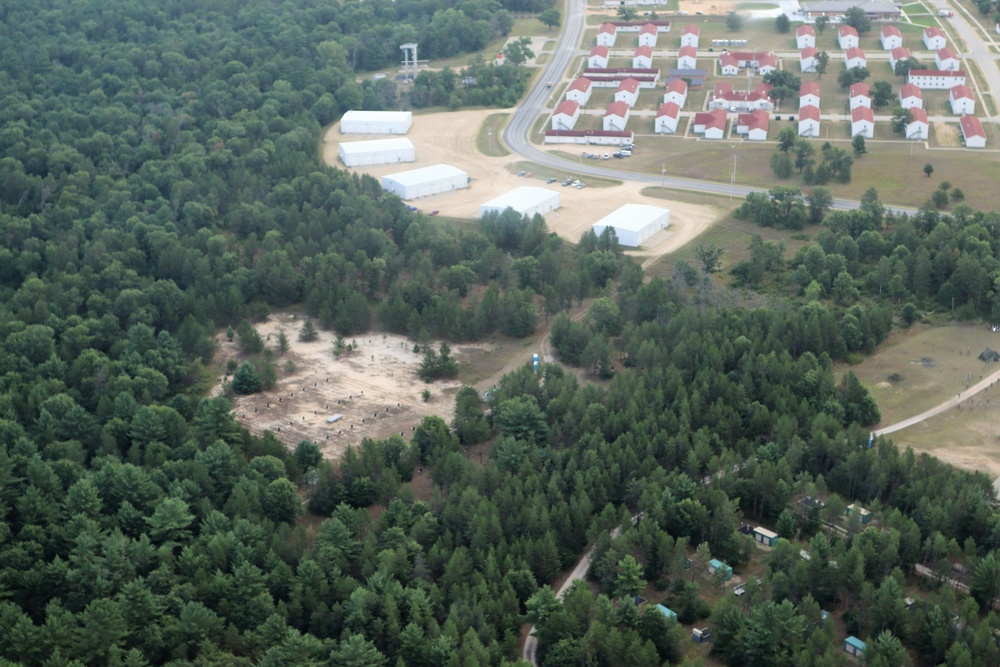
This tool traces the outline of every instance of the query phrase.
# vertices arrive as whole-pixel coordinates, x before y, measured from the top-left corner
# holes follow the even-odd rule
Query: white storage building
[[[387,175],[382,177],[382,188],[395,194],[405,200],[428,196],[457,189],[467,188],[468,182],[468,176],[466,172],[450,165],[440,164],[431,166]]]
[[[638,247],[646,240],[669,225],[670,210],[648,205],[632,204],[625,204],[593,225],[593,230],[599,237],[607,227],[613,227],[620,245],[630,247]]]
[[[559,192],[539,187],[521,186],[480,205],[480,217],[492,212],[501,213],[509,208],[522,215],[533,217],[536,213],[543,215],[560,207],[560,196]]]
[[[344,134],[406,134],[412,125],[412,111],[380,111],[350,110],[343,115],[340,122],[340,131]]]
[[[383,164],[410,162],[415,161],[415,150],[411,140],[404,138],[387,139],[341,143],[339,147],[340,160],[348,167]]]

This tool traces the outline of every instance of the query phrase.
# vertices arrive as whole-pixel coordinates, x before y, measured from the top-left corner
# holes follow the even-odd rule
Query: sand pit
[[[706,15],[723,15],[736,9],[735,3],[731,0],[679,0],[678,9],[682,12],[686,12],[691,15],[700,12]]]
[[[248,396],[236,396],[233,409],[238,421],[257,436],[268,429],[291,449],[303,440],[315,441],[329,460],[337,460],[348,445],[358,445],[363,438],[382,439],[401,432],[408,441],[414,427],[427,415],[438,415],[450,422],[454,409],[454,396],[460,386],[457,381],[442,381],[426,384],[415,374],[423,355],[413,353],[413,342],[401,336],[378,333],[363,334],[355,338],[359,346],[357,351],[337,359],[332,355],[335,333],[320,330],[318,340],[310,343],[299,342],[296,335],[304,320],[279,312],[255,327],[272,348],[279,329],[284,329],[291,342],[291,351],[278,359],[278,383],[273,390]],[[220,334],[218,359],[239,358],[236,346]],[[483,349],[488,343],[452,346],[452,355],[460,361],[466,352]],[[288,357],[298,367],[289,375],[280,369]],[[431,399],[425,403],[421,395],[425,388],[431,391]],[[326,421],[335,414],[343,415],[335,424]]]
[[[634,203],[665,207],[671,210],[670,228],[648,240],[646,248],[637,253],[644,257],[657,256],[674,251],[700,234],[721,216],[721,209],[644,196],[641,192],[647,185],[627,182],[620,186],[576,189],[518,176],[507,167],[522,160],[521,156],[485,157],[476,150],[476,137],[486,118],[499,110],[478,110],[415,115],[408,137],[415,145],[417,162],[402,165],[368,166],[360,170],[378,178],[390,173],[442,163],[453,165],[466,171],[473,180],[469,188],[410,201],[421,210],[438,210],[445,216],[473,219],[478,218],[480,204],[519,186],[528,185],[552,189],[560,193],[561,208],[544,216],[549,228],[563,238],[574,243],[599,219],[625,203]],[[358,141],[359,135],[342,135],[336,123],[326,132],[323,157],[327,164],[344,168],[338,157],[339,141]],[[553,146],[552,151],[576,151],[576,146]],[[567,169],[567,176],[572,172],[571,164]]]

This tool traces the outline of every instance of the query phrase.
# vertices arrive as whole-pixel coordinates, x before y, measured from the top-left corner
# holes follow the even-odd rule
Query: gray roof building
[[[840,16],[845,15],[848,9],[856,6],[862,8],[871,20],[895,20],[900,18],[902,12],[899,6],[893,2],[854,0],[817,0],[809,2],[801,2],[803,12],[807,18],[815,18],[819,16]]]

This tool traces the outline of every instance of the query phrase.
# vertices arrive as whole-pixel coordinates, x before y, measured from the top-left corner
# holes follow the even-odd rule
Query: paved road
[[[557,169],[565,169],[571,173],[623,180],[730,197],[743,197],[752,192],[766,192],[767,189],[707,181],[633,172],[577,162],[552,155],[537,148],[531,144],[529,137],[532,126],[545,111],[544,105],[552,91],[545,83],[560,81],[569,69],[573,60],[584,54],[578,48],[583,34],[585,18],[585,0],[568,0],[566,21],[551,60],[544,68],[533,89],[528,92],[513,114],[502,135],[503,141],[511,151],[533,162]],[[859,202],[835,198],[832,206],[837,209],[855,209],[861,206]],[[898,213],[916,214],[917,209],[887,206],[888,210]],[[573,150],[578,144],[567,144],[568,150]]]
[[[946,0],[931,0],[931,4],[937,9],[958,10],[948,20],[953,28],[966,44],[969,50],[967,54],[962,54],[963,58],[975,61],[979,64],[985,80],[979,87],[982,95],[992,95],[994,102],[1000,105],[1000,72],[995,61],[996,53],[990,50],[980,34],[973,26],[967,17],[968,12],[961,4],[953,8]],[[987,118],[985,109],[981,109],[979,115]]]
[[[1000,371],[997,371],[966,390],[959,393],[954,397],[922,413],[883,428],[873,431],[874,436],[885,435],[899,431],[916,424],[958,405],[963,401],[986,389],[996,382],[1000,380]]]

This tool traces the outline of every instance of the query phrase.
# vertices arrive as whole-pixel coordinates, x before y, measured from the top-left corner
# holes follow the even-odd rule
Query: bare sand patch
[[[674,251],[707,229],[722,213],[718,208],[648,197],[641,193],[646,184],[628,182],[612,187],[575,189],[554,184],[548,185],[542,179],[519,177],[510,171],[507,166],[524,159],[515,153],[504,157],[486,157],[476,150],[476,136],[489,115],[499,112],[495,109],[446,112],[415,116],[408,137],[415,146],[417,159],[415,163],[372,166],[355,169],[379,178],[387,174],[443,163],[464,169],[473,180],[469,188],[411,201],[413,205],[425,210],[437,210],[444,216],[477,219],[481,204],[518,186],[534,186],[559,191],[561,208],[545,215],[549,229],[574,244],[593,223],[625,203],[645,204],[669,208],[671,212],[670,227],[650,239],[644,248],[634,253],[643,257],[657,256]],[[342,135],[337,123],[326,132],[322,158],[327,164],[344,168],[339,161],[339,142],[366,139],[365,135]],[[559,145],[547,150],[557,151],[575,150],[573,146]],[[567,165],[567,176],[572,174],[572,165]]]
[[[297,334],[304,320],[289,313],[277,313],[256,327],[259,333],[273,344],[280,328],[284,330],[292,342],[290,352],[278,359],[278,383],[272,390],[248,396],[237,396],[234,401],[235,416],[240,423],[257,436],[268,430],[290,448],[305,440],[316,442],[328,460],[336,461],[348,446],[360,444],[363,438],[383,439],[402,432],[407,440],[424,416],[437,415],[450,422],[454,409],[454,396],[461,385],[458,381],[442,381],[426,384],[416,375],[423,353],[413,353],[414,343],[402,336],[373,332],[357,336],[358,350],[337,360],[332,353],[335,336],[332,332],[320,331],[318,341],[306,343],[297,341]],[[218,338],[220,359],[238,358],[237,346],[220,334]],[[464,356],[491,344],[454,344],[451,354],[461,362]],[[279,368],[290,357],[298,368],[288,375]],[[425,388],[431,390],[431,399],[425,402],[421,396]],[[333,424],[326,421],[337,413],[343,417]],[[222,385],[219,377],[216,390]]]
[[[960,145],[958,129],[956,125],[936,120],[933,124],[935,136],[937,143],[940,147],[956,147]]]

